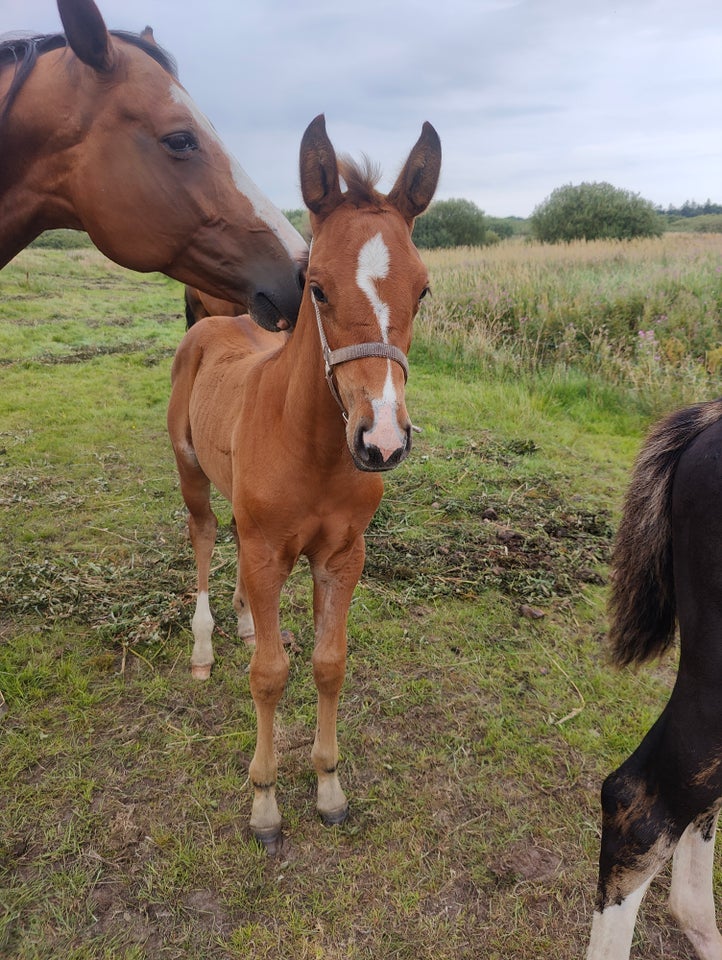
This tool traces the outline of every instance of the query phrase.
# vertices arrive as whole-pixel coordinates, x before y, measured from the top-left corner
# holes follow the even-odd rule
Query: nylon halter
[[[404,373],[404,382],[408,379],[409,368],[407,359],[404,353],[394,345],[383,342],[365,342],[333,350],[330,349],[324,330],[318,303],[311,288],[310,293],[315,312],[322,349],[325,367],[325,377],[331,393],[341,410],[344,420],[348,422],[348,415],[335,383],[334,374],[334,368],[343,363],[367,357],[375,357],[384,358],[395,361],[401,366]]]

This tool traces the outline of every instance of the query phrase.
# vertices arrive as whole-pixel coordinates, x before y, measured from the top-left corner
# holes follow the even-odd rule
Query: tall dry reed
[[[594,241],[552,246],[513,240],[489,248],[423,251],[432,276],[432,297],[420,316],[417,328],[420,340],[430,348],[469,364],[504,364],[521,373],[563,368],[582,371],[610,384],[628,387],[639,393],[660,392],[685,401],[719,393],[722,386],[722,234],[666,234],[660,238],[631,241]]]

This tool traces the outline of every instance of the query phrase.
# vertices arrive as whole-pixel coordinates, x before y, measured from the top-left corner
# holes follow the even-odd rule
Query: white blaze
[[[357,284],[369,300],[378,322],[383,343],[388,343],[388,336],[390,316],[389,306],[380,298],[376,282],[388,276],[390,259],[389,251],[381,234],[378,233],[364,244],[359,253],[356,277]],[[378,448],[384,460],[388,460],[391,455],[406,442],[405,433],[399,424],[397,414],[398,400],[392,377],[392,361],[387,359],[387,372],[381,397],[372,399],[371,403],[374,415],[374,422],[370,430],[365,432],[364,437],[365,442]]]
[[[202,113],[184,88],[171,80],[171,97],[189,111],[197,125],[213,140],[229,162],[234,183],[238,189],[250,202],[257,217],[266,224],[286,249],[291,257],[295,259],[303,258],[306,253],[306,242],[278,209],[255,184],[233,156],[229,154],[208,118]]]
[[[371,304],[379,324],[383,341],[388,343],[389,307],[379,296],[375,281],[387,277],[389,269],[389,252],[380,232],[366,242],[359,252],[356,276],[357,284],[367,297]]]

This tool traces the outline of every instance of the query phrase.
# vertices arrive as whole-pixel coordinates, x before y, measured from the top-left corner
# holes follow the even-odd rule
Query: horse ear
[[[112,69],[114,60],[112,43],[103,18],[93,0],[57,0],[58,8],[68,42],[72,50],[81,61],[95,70],[106,73]]]
[[[439,177],[441,162],[441,144],[437,132],[430,123],[424,122],[421,135],[411,152],[394,186],[387,197],[388,201],[396,207],[411,227],[415,218],[427,208],[435,192]]]
[[[326,132],[324,115],[320,114],[310,123],[303,135],[300,150],[300,179],[303,199],[310,212],[320,218],[325,219],[343,199],[340,187],[338,169],[335,151]]]
[[[140,37],[147,42],[155,46],[157,46],[152,27],[147,25],[141,32]]]

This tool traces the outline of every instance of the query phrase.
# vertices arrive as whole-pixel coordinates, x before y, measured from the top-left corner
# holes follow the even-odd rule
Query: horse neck
[[[73,149],[82,141],[85,131],[78,107],[84,98],[62,81],[63,69],[53,63],[60,53],[54,50],[41,56],[10,109],[0,132],[2,147],[0,154],[0,268],[44,230],[62,227],[82,229],[82,224],[77,217],[67,184],[73,165]],[[1,73],[0,95],[4,92],[11,70],[6,67]]]
[[[289,430],[302,429],[316,450],[323,451],[328,459],[337,459],[340,451],[345,457],[347,453],[345,437],[345,422],[341,410],[333,397],[326,381],[322,349],[314,310],[307,290],[304,296],[295,329],[278,357],[287,387],[283,395],[284,412],[289,421]]]

